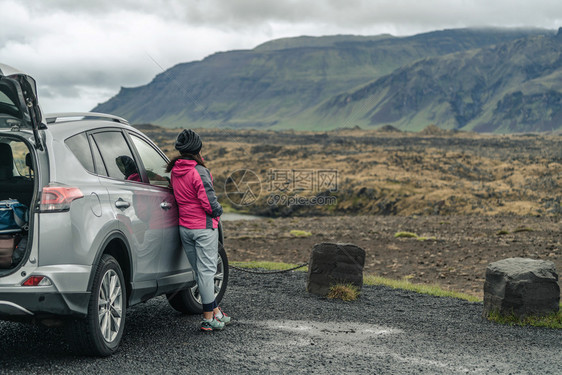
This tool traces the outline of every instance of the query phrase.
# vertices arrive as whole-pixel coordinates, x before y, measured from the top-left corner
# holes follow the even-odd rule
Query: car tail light
[[[70,187],[55,185],[49,185],[43,188],[41,196],[40,208],[41,212],[57,212],[69,210],[71,202],[84,196],[80,189],[74,187]]]
[[[52,284],[51,280],[48,278],[44,276],[31,276],[25,280],[21,285],[24,286],[51,286]]]

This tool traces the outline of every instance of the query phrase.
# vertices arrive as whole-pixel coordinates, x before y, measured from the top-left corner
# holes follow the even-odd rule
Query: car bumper
[[[0,319],[7,320],[38,319],[49,316],[69,316],[82,317],[86,316],[86,311],[90,293],[74,293],[70,294],[52,293],[36,291],[32,293],[0,293]]]
[[[16,320],[40,318],[46,316],[69,316],[82,317],[86,316],[90,295],[87,288],[91,267],[76,265],[59,265],[53,266],[38,267],[25,276],[13,275],[0,279],[0,319],[7,320]],[[22,282],[31,276],[45,276],[51,281],[51,285],[45,286],[21,286]]]

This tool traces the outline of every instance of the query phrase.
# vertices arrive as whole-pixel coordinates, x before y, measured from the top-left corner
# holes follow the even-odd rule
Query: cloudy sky
[[[74,111],[86,111],[115,95],[121,86],[130,87],[146,84],[157,74],[178,63],[199,60],[215,52],[236,49],[250,49],[268,40],[289,36],[342,34],[373,35],[385,33],[401,36],[448,28],[488,26],[505,27],[532,27],[556,29],[562,25],[562,3],[558,0],[290,0],[53,0],[46,1],[27,0],[0,0],[2,19],[0,27],[0,62],[10,65],[27,72],[38,80],[40,100],[45,112]]]

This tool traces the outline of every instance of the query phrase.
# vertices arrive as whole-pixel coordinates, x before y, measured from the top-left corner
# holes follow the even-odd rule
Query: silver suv
[[[29,222],[21,228],[0,231],[1,244],[14,243],[13,262],[0,268],[0,319],[66,325],[68,336],[82,352],[104,356],[112,354],[118,348],[124,329],[127,307],[160,295],[166,295],[172,307],[184,313],[201,313],[202,307],[192,269],[181,247],[178,231],[178,211],[165,169],[168,159],[151,140],[119,117],[94,113],[42,115],[37,99],[36,84],[33,78],[8,66],[0,64],[0,201],[14,199],[29,207]],[[217,301],[222,300],[228,281],[228,262],[223,246],[222,229],[219,225],[219,265],[215,280]]]

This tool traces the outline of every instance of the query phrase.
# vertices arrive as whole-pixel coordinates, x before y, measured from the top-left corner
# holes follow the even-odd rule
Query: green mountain
[[[335,96],[293,121],[322,123],[322,127],[334,127],[344,125],[374,126],[392,125],[400,129],[411,130],[420,130],[433,123],[442,128],[504,133],[516,132],[547,131],[562,129],[562,32],[555,36],[533,36],[483,48],[431,58],[422,59],[402,67],[388,75],[358,89]]]
[[[322,37],[303,37],[279,39],[265,43],[251,50],[232,51],[214,54],[201,61],[179,64],[158,75],[148,85],[132,88],[122,88],[116,96],[96,107],[94,111],[111,113],[125,117],[134,123],[152,123],[164,126],[289,128],[322,130],[346,126],[378,126],[392,124],[403,129],[418,129],[432,123],[444,128],[463,128],[484,131],[547,130],[557,116],[555,107],[560,100],[548,93],[559,93],[560,77],[557,73],[555,57],[559,55],[560,38],[546,30],[492,29],[460,29],[439,31],[407,37],[384,35],[370,37],[342,35]],[[546,94],[549,100],[541,99]],[[552,114],[545,117],[544,111]]]

